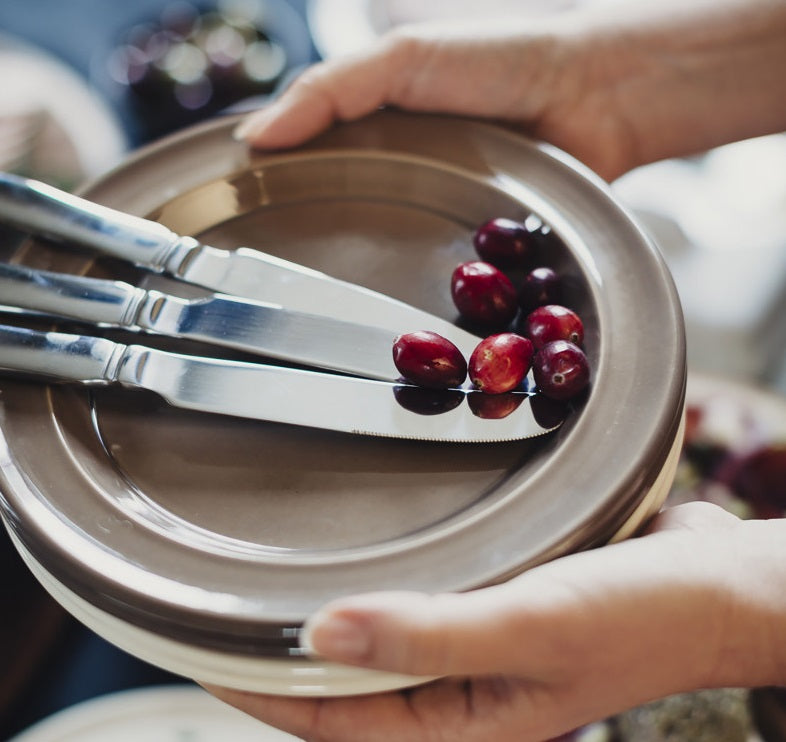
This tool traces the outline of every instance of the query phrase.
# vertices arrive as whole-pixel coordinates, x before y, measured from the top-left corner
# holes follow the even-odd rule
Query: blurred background
[[[0,17],[0,168],[72,189],[112,168],[137,147],[206,118],[263,105],[305,67],[318,59],[352,53],[399,23],[450,16],[559,13],[582,0],[436,0],[426,3],[413,0],[135,0],[126,4],[99,0],[1,0]],[[654,237],[672,271],[685,309],[691,372],[723,382],[722,390],[753,389],[782,401],[786,385],[786,133],[730,145],[687,159],[663,162],[638,169],[611,184],[615,192]],[[70,622],[24,575],[9,552],[1,564],[6,586],[31,606],[32,621],[7,610],[0,618],[0,637],[25,634],[27,641],[0,644],[0,739],[5,739],[48,713],[112,690],[183,681],[136,662]],[[713,435],[727,446],[740,428],[739,414],[724,412]],[[0,239],[13,238],[0,224]],[[583,0],[587,2],[621,2],[626,0]]]
[[[306,23],[303,1],[235,0],[197,4],[180,0],[139,0],[133,3],[108,3],[95,0],[73,0],[69,2],[11,0],[0,4],[0,61],[5,87],[0,98],[3,127],[0,160],[6,169],[22,170],[66,185],[94,176],[116,163],[128,150],[222,111],[234,104],[253,99],[260,105],[288,76],[317,58]]]

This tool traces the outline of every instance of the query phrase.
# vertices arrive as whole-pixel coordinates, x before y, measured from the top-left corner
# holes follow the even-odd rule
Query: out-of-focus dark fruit
[[[548,256],[552,249],[559,244],[560,240],[551,227],[534,214],[530,214],[525,221],[525,225],[530,235],[530,240],[533,247],[533,252],[542,257]]]
[[[263,20],[258,12],[250,7],[240,8],[236,2],[231,11],[220,12],[188,2],[166,3],[158,20],[134,26],[125,33],[118,46],[108,54],[106,62],[108,75],[127,96],[135,126],[140,130],[138,136],[153,138],[208,116],[239,101],[273,92],[292,61],[284,46],[271,37],[278,13],[265,13]],[[294,28],[289,28],[285,36],[289,38]]]
[[[575,312],[561,305],[552,304],[535,308],[526,318],[524,329],[525,333],[532,341],[536,349],[542,348],[545,344],[557,340],[565,340],[576,345],[582,345],[584,337],[584,330],[582,321]]]
[[[751,713],[756,730],[764,742],[783,742],[786,738],[786,688],[779,686],[766,686],[750,690],[749,702]]]
[[[573,398],[586,388],[589,382],[589,367],[587,359],[583,351],[576,345],[564,340],[556,340],[546,344],[535,353],[532,363],[533,375],[536,384],[540,392],[553,399],[560,400],[565,400]]]
[[[528,398],[525,394],[513,392],[498,394],[488,394],[480,392],[468,392],[467,397],[467,402],[473,414],[481,419],[503,419],[512,413]]]
[[[760,518],[782,517],[786,508],[786,444],[765,446],[761,447],[746,455],[735,464],[729,483],[730,487],[738,496],[751,504]]]
[[[398,336],[393,343],[393,360],[397,369],[407,381],[420,386],[437,389],[443,389],[460,386],[467,377],[467,362],[460,350],[450,341],[437,333],[429,331],[417,331]]]
[[[500,394],[511,391],[520,386],[530,368],[533,352],[533,344],[529,339],[514,333],[503,333],[487,337],[479,343],[471,355],[469,362],[469,377],[473,384],[483,392],[490,394]]]
[[[534,419],[544,429],[549,430],[559,426],[564,422],[568,415],[569,411],[568,403],[565,401],[553,399],[542,394],[534,394],[529,397],[530,404]]]
[[[487,221],[478,228],[473,235],[473,243],[479,257],[484,261],[492,264],[502,269],[526,266],[531,259],[532,253],[532,237],[525,225],[507,218],[495,218]]]
[[[557,273],[549,267],[538,267],[529,272],[522,281],[519,290],[519,304],[524,311],[530,312],[537,307],[545,305],[558,304],[561,300],[561,282]]]
[[[463,391],[455,389],[433,389],[417,386],[396,386],[393,390],[394,396],[398,403],[404,408],[412,412],[423,415],[437,415],[451,411],[460,405],[465,395]]]
[[[504,327],[512,321],[518,310],[518,305],[516,292],[509,278],[496,267],[488,263],[480,261],[468,261],[457,266],[452,275],[451,284],[451,293],[454,303],[461,315],[472,323],[493,327]]]

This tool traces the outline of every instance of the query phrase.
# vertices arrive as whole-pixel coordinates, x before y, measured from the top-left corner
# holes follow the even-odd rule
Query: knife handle
[[[128,346],[101,338],[55,332],[44,332],[9,326],[0,325],[0,369],[17,375],[40,377],[62,381],[80,382],[87,384],[106,384],[116,380],[117,372],[122,362]]]
[[[169,260],[176,254],[180,262],[184,254],[201,246],[192,237],[181,237],[161,224],[99,205],[40,182],[6,173],[0,173],[0,220],[10,225],[33,234],[90,248],[102,254],[125,260],[158,272],[164,271]]]
[[[145,290],[120,281],[69,275],[32,269],[24,266],[0,263],[0,304],[12,308],[23,309],[52,316],[80,320],[93,324],[126,327],[132,324],[147,294]]]

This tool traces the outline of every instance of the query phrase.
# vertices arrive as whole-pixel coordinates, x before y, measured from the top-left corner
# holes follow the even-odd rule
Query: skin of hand
[[[786,6],[783,0],[666,0],[660,3],[632,2],[605,4],[540,18],[449,24],[433,23],[397,28],[364,53],[321,63],[307,69],[275,103],[245,118],[235,136],[261,148],[295,147],[336,121],[357,119],[384,105],[424,112],[441,112],[483,117],[518,126],[528,134],[565,149],[609,181],[638,165],[665,158],[689,154],[740,139],[784,130],[786,124]]]
[[[307,643],[319,656],[348,664],[415,675],[445,676],[410,689],[364,696],[313,699],[268,696],[207,686],[210,692],[251,715],[302,738],[324,742],[422,742],[435,740],[540,742],[656,698],[683,691],[714,687],[738,687],[786,683],[786,640],[783,629],[786,610],[786,520],[743,521],[708,503],[692,503],[662,511],[646,534],[624,542],[565,557],[534,568],[506,583],[462,594],[379,593],[337,599],[316,613],[306,625]]]

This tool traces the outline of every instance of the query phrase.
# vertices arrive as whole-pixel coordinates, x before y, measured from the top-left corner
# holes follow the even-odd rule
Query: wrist
[[[749,687],[768,685],[786,685],[786,520],[775,519],[764,521],[743,521],[730,531],[728,540],[717,547],[725,552],[725,562],[729,570],[725,580],[724,610],[726,615],[717,661],[707,679],[707,685]]]
[[[701,0],[686,4],[678,1],[667,4],[630,3],[623,8],[601,6],[577,12],[572,23],[565,26],[585,57],[586,93],[616,112],[620,129],[629,136],[631,167],[666,158],[688,155],[734,141],[786,130],[786,92],[781,71],[786,67],[786,4],[778,0]]]

